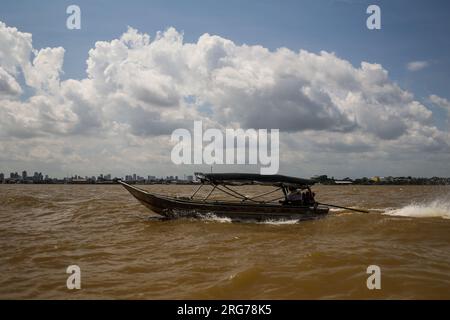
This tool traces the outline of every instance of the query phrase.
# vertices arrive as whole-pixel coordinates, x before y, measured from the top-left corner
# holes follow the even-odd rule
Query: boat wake
[[[413,203],[402,208],[388,210],[382,214],[393,216],[411,217],[420,218],[437,218],[450,219],[450,199],[437,199],[430,202],[424,203]]]
[[[250,219],[238,220],[234,220],[228,217],[220,217],[216,215],[216,214],[212,212],[208,213],[200,213],[193,211],[181,211],[177,210],[175,213],[174,218],[188,218],[199,219],[206,222],[229,223],[237,222],[244,223],[251,223],[273,225],[287,225],[299,223],[300,219],[271,219],[263,221],[259,221]]]
[[[346,211],[346,209],[336,208],[331,208],[328,210],[332,213],[338,213]]]
[[[239,222],[244,223],[269,224],[267,225],[282,225],[295,224],[299,222],[299,220],[297,219],[281,220],[272,220],[258,221],[249,219],[247,220],[239,220]],[[200,218],[204,221],[210,222],[227,223],[232,223],[233,221],[231,218],[221,217],[216,216],[214,213],[207,213],[209,214],[204,214],[200,215]]]
[[[217,216],[213,213],[210,213],[206,214],[202,214],[198,216],[202,219],[202,220],[207,221],[223,223],[231,223],[232,221],[232,219],[224,217],[219,217]]]
[[[276,225],[287,225],[296,224],[300,222],[300,220],[296,219],[290,219],[286,220],[268,220],[260,222],[257,222],[261,224]]]

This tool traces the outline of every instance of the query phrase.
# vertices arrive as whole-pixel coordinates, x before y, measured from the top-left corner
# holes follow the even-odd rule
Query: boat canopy
[[[266,175],[246,173],[211,173],[207,174],[203,173],[195,173],[195,175],[202,183],[206,182],[217,185],[217,184],[226,185],[241,185],[256,184],[261,185],[284,186],[303,187],[315,184],[313,180],[306,179],[281,175]]]

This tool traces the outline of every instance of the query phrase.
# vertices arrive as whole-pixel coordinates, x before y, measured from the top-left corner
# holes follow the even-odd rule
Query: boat
[[[321,205],[314,200],[307,203],[296,201],[288,201],[288,191],[294,188],[312,193],[310,188],[315,182],[311,180],[280,175],[268,175],[236,173],[194,173],[200,183],[198,187],[190,197],[177,197],[158,194],[144,190],[120,180],[117,181],[142,204],[155,213],[166,218],[190,217],[197,218],[210,217],[227,218],[233,221],[246,221],[295,220],[301,221],[321,218],[328,214],[329,210],[328,206]],[[250,196],[244,195],[231,187],[242,185],[263,185],[275,187],[273,189],[260,195]],[[221,200],[211,199],[212,193],[219,191],[237,200]],[[206,197],[200,198],[196,196],[201,189],[208,186],[211,188]],[[263,200],[267,195],[282,192],[272,199]]]

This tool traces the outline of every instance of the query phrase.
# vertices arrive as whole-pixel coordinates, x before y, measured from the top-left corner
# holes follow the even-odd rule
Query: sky
[[[210,170],[209,166],[175,165],[171,162],[171,133],[177,128],[192,128],[194,120],[202,120],[206,128],[280,129],[280,173],[307,177],[317,174],[344,177],[403,175],[422,176],[450,176],[450,39],[450,3],[446,1],[361,1],[354,0],[286,1],[55,1],[49,1],[2,1],[0,18],[0,172],[40,171],[55,176],[109,173],[120,176],[131,173],[146,175],[181,175],[203,170]],[[366,26],[367,8],[371,3],[381,7],[381,30],[369,30]],[[68,30],[66,8],[73,3],[81,8],[81,30]],[[256,171],[258,166],[232,166],[214,165],[214,171]]]

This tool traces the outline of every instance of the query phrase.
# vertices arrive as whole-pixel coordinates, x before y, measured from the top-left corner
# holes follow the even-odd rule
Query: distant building
[[[38,183],[43,181],[43,176],[41,172],[37,173],[39,172],[34,172],[33,177],[31,179],[34,183]]]
[[[80,177],[76,177],[74,178],[73,178],[71,182],[74,184],[87,184],[88,182],[89,181],[85,178]]]
[[[338,185],[348,185],[353,183],[353,181],[347,180],[335,180],[334,183]]]
[[[379,183],[381,180],[379,176],[374,176],[369,179],[374,182]]]

